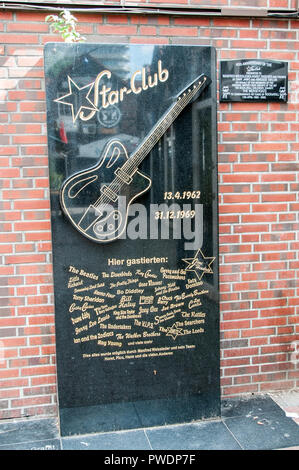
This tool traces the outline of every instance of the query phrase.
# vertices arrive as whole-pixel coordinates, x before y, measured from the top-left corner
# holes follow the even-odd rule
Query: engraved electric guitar
[[[129,206],[136,198],[148,190],[151,185],[151,179],[138,170],[140,164],[181,112],[190,102],[195,100],[211,80],[206,75],[200,75],[176,96],[173,103],[129,158],[125,146],[120,142],[114,139],[108,143],[98,164],[93,167],[73,175],[63,182],[60,192],[60,202],[64,213],[70,221],[80,233],[89,239],[99,243],[112,241],[120,237],[126,228]]]

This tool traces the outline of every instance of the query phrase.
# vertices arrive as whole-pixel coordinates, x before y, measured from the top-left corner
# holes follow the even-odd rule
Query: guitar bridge
[[[125,184],[130,184],[132,181],[132,177],[125,172],[125,171],[120,168],[117,168],[115,172],[115,175],[119,177]]]

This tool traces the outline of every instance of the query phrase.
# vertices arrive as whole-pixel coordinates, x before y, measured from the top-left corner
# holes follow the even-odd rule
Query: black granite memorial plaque
[[[209,47],[112,44],[68,44],[52,43],[45,46],[45,65],[53,254],[58,390],[61,430],[62,435],[134,428],[214,417],[220,415],[219,374],[218,234],[217,201],[216,108],[215,50]]]
[[[237,60],[221,61],[220,66],[220,101],[225,102],[252,102],[275,101],[286,102],[288,98],[288,64],[285,62],[281,62],[269,60],[245,60]]]

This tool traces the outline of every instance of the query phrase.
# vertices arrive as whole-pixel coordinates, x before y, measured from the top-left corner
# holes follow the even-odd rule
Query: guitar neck
[[[201,81],[196,85],[192,85],[192,88],[187,91],[177,98],[177,100],[166,112],[160,119],[151,131],[145,138],[143,142],[139,145],[135,151],[125,163],[122,168],[127,174],[132,175],[138,168],[141,163],[171,125],[182,111],[204,86],[207,77],[203,77]]]

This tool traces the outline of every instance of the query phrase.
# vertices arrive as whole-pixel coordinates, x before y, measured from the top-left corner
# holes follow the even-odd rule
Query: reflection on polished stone
[[[189,422],[198,420],[207,417],[217,417],[220,413],[216,395],[213,403],[209,395],[205,399],[198,396],[189,395],[185,397],[151,400],[141,400],[133,402],[119,403],[71,408],[65,408],[60,410],[60,421],[61,435],[66,436],[78,434],[86,434],[100,432],[118,431],[124,429],[135,429],[159,426]]]

